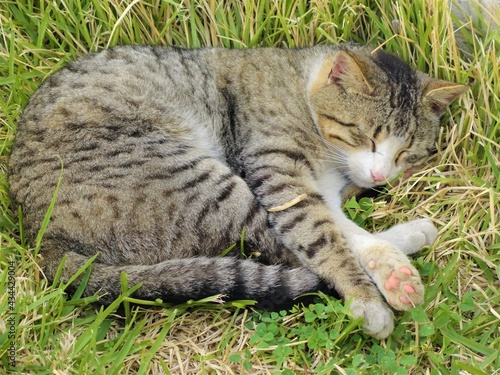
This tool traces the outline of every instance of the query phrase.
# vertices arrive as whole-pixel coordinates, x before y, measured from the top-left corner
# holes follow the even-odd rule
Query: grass
[[[148,1],[44,0],[1,1],[0,6],[0,248],[0,373],[41,374],[303,374],[499,374],[500,365],[500,217],[499,213],[500,181],[500,76],[500,11],[490,11],[471,19],[459,19],[449,10],[456,5],[446,0],[395,2],[386,1],[226,0],[152,0]],[[37,265],[38,253],[26,245],[20,213],[11,209],[6,178],[6,163],[21,110],[44,78],[78,55],[117,44],[144,43],[178,45],[189,47],[214,46],[245,48],[261,46],[297,47],[321,43],[340,43],[349,41],[371,43],[398,54],[415,67],[437,77],[471,85],[471,92],[455,103],[444,118],[438,153],[421,172],[373,200],[351,201],[346,210],[365,227],[376,231],[423,215],[431,217],[441,232],[437,243],[414,258],[426,284],[426,303],[410,312],[397,314],[397,326],[392,336],[380,342],[361,333],[360,322],[350,321],[345,304],[321,294],[313,304],[273,313],[254,310],[248,300],[221,305],[213,299],[173,306],[130,305],[129,288],[110,307],[98,309],[90,304],[96,298],[82,298],[80,292],[68,297],[59,283],[48,283]]]

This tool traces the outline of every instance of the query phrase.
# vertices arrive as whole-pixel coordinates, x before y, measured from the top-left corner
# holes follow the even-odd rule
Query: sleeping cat
[[[222,293],[227,298],[279,302],[317,289],[321,281],[348,300],[354,316],[365,318],[364,329],[376,338],[386,338],[393,329],[393,312],[384,299],[396,310],[406,310],[423,302],[423,287],[418,273],[406,256],[433,242],[438,233],[429,219],[416,220],[377,234],[368,233],[343,216],[341,197],[352,187],[369,188],[386,183],[426,159],[434,150],[440,117],[446,107],[468,87],[432,78],[413,70],[396,57],[372,48],[351,45],[341,47],[323,46],[301,49],[264,49],[242,50],[210,49],[188,50],[168,47],[120,46],[80,58],[46,80],[30,101],[23,115],[9,162],[9,181],[13,200],[22,206],[26,235],[34,243],[63,170],[52,218],[42,240],[42,264],[48,279],[53,278],[63,257],[67,256],[61,279],[68,280],[89,258],[98,253],[85,295],[101,294],[101,302],[108,305],[120,292],[120,272],[128,273],[129,285],[143,284],[134,297],[179,302]],[[226,247],[239,241],[244,227],[245,251],[253,257],[219,256]]]

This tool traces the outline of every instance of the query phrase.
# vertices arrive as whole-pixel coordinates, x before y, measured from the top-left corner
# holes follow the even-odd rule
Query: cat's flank
[[[355,317],[364,317],[366,331],[378,338],[388,337],[393,328],[393,314],[386,301],[395,309],[406,310],[423,302],[423,288],[418,273],[406,256],[435,241],[437,232],[429,219],[421,219],[372,235],[353,224],[341,211],[341,197],[349,186],[368,188],[387,182],[422,162],[433,152],[441,114],[449,103],[468,87],[430,78],[383,51],[354,46],[336,47],[320,46],[298,50],[272,49],[235,50],[217,49],[189,50],[165,47],[123,46],[82,57],[46,80],[28,104],[21,119],[9,163],[9,181],[13,200],[22,206],[26,236],[34,242],[62,174],[55,206],[42,242],[42,263],[48,279],[53,278],[63,257],[67,256],[61,278],[66,281],[91,257],[98,253],[85,294],[100,294],[102,303],[109,304],[120,292],[120,272],[128,273],[129,285],[142,284],[135,297],[180,302],[222,293],[228,299],[255,299],[265,303],[279,303],[317,289],[321,281],[347,299]],[[237,254],[220,257],[222,251],[240,239],[244,227],[245,249],[253,259],[237,259]]]

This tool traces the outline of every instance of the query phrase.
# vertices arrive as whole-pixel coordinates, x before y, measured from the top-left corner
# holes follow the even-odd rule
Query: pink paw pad
[[[415,293],[415,288],[413,286],[406,284],[408,285],[404,285],[403,289],[408,293],[411,294]]]
[[[391,275],[384,285],[387,290],[390,290],[395,289],[399,287],[401,281],[396,275],[395,271],[394,270],[391,274]]]
[[[404,266],[400,268],[400,271],[405,274],[411,276],[412,274],[412,272],[408,267]]]
[[[402,280],[397,276],[396,271],[392,271],[391,275],[386,281],[384,285],[386,290],[390,291],[396,289],[401,288],[401,291],[407,294],[407,295],[399,296],[399,301],[406,305],[412,304],[412,300],[407,296],[416,293],[416,290],[414,286],[407,284],[401,286]],[[403,274],[409,276],[414,275],[409,267],[403,266],[398,270]],[[388,300],[389,304],[393,306],[397,306],[396,301],[392,300]]]
[[[402,303],[406,304],[410,304],[411,302],[411,301],[408,297],[404,296],[400,296],[399,298]]]

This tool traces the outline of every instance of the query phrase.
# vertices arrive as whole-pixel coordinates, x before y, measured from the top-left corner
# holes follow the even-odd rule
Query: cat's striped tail
[[[100,295],[99,304],[108,305],[118,297],[121,292],[120,276],[123,271],[127,274],[129,287],[141,283],[143,284],[132,296],[139,299],[152,300],[160,299],[166,302],[185,302],[189,300],[197,300],[215,295],[222,295],[224,300],[250,299],[258,301],[260,306],[272,309],[289,303],[295,298],[305,293],[318,290],[320,286],[320,278],[305,267],[291,269],[278,265],[265,265],[249,260],[244,260],[231,257],[199,257],[169,260],[153,265],[131,265],[119,266],[93,262],[91,274],[85,289],[84,296],[90,296],[96,294]],[[64,253],[67,257],[62,274],[62,280],[67,282],[90,258],[75,252],[70,251]],[[48,278],[52,279],[55,275],[58,263],[44,256],[45,260],[43,265]],[[54,249],[45,249],[44,255],[57,256],[61,259],[63,254]],[[77,281],[70,289],[74,289],[78,285]]]

